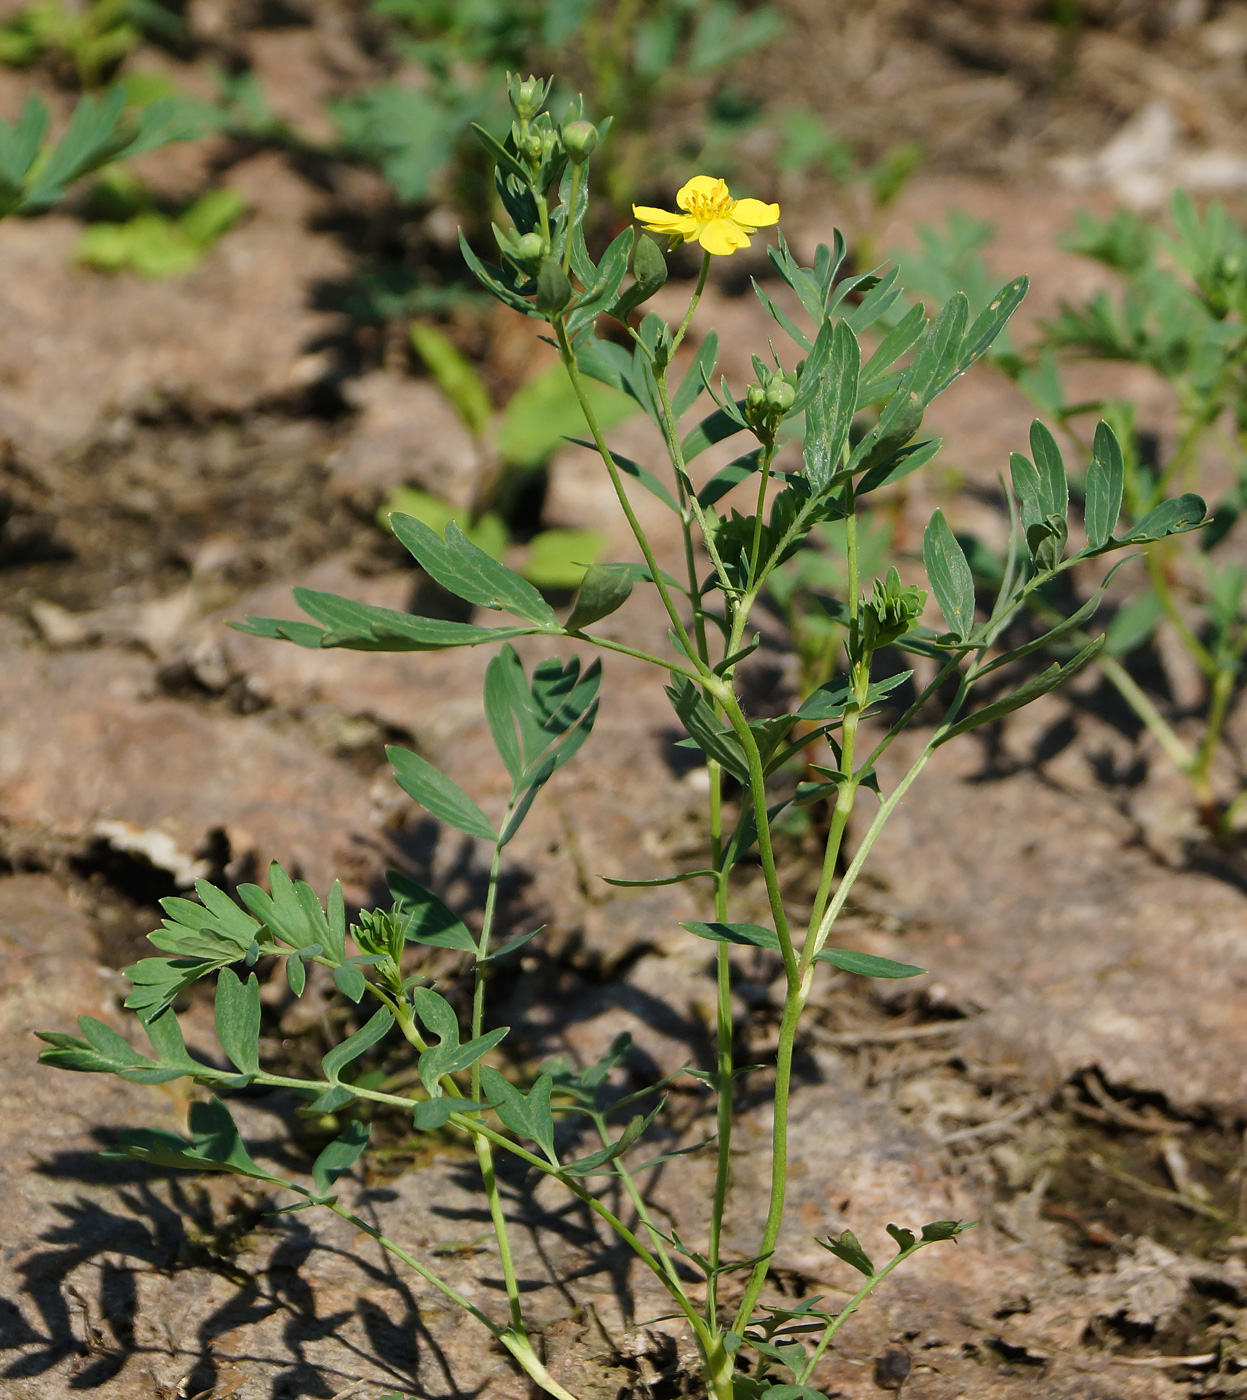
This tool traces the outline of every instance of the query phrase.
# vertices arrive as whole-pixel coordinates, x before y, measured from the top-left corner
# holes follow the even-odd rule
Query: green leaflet
[[[951,631],[963,642],[967,640],[973,627],[975,599],[973,577],[964,552],[947,523],[941,510],[937,509],[924,533],[923,558],[927,574],[937,601]]]
[[[698,922],[681,922],[681,927],[697,936],[712,941],[764,948],[776,952],[780,951],[779,939],[774,931],[752,923]]]
[[[396,746],[388,746],[385,754],[394,767],[396,779],[404,790],[434,816],[459,830],[491,842],[498,839],[494,828],[480,808],[455,784],[419,755]]]
[[[588,568],[581,583],[571,612],[565,625],[568,632],[582,629],[613,613],[626,602],[632,591],[633,583],[630,567],[625,565],[595,563]]]
[[[839,719],[848,707],[851,696],[851,685],[848,678],[839,678],[820,687],[809,695],[796,712],[798,719],[827,722]],[[868,688],[864,708],[868,707],[901,685],[913,675],[912,669],[871,683]]]
[[[1064,519],[1068,510],[1068,481],[1061,452],[1051,432],[1039,419],[1032,421],[1030,432],[1030,441],[1038,483],[1038,504],[1042,517],[1055,516]]]
[[[749,779],[748,763],[739,741],[733,733],[720,725],[708,703],[690,681],[682,678],[665,688],[677,715],[696,744],[707,756],[716,760],[740,782],[747,783]]]
[[[1102,635],[1094,640],[1063,665],[1054,664],[1015,691],[975,711],[954,724],[937,740],[936,748],[958,735],[1012,712],[1054,689],[1089,664],[1104,647],[1105,639]]]
[[[830,363],[806,409],[806,435],[803,450],[807,478],[816,496],[828,490],[836,473],[840,470],[852,420],[857,406],[860,369],[860,347],[848,323],[842,320],[836,324],[831,340]]]
[[[511,1131],[536,1143],[551,1162],[557,1162],[554,1145],[554,1125],[551,1107],[552,1077],[548,1072],[541,1074],[526,1095],[494,1068],[484,1067],[481,1073],[482,1086],[500,1120]]]
[[[888,979],[900,979],[924,974],[926,969],[870,954],[845,949],[825,948],[818,955],[818,960],[826,962],[842,970],[864,976]]]
[[[205,1102],[192,1103],[189,1113],[190,1140],[161,1130],[123,1129],[117,1133],[117,1150],[104,1155],[126,1157],[159,1165],[198,1170],[223,1170],[284,1186],[285,1180],[265,1171],[255,1163],[243,1144],[238,1129],[225,1105],[215,1097]]]
[[[387,871],[387,884],[395,902],[395,911],[402,916],[404,936],[407,942],[453,949],[461,952],[476,953],[476,941],[468,928],[437,896],[397,872]]]
[[[557,628],[557,617],[534,586],[470,542],[453,520],[447,525],[445,539],[414,517],[396,514],[390,516],[393,532],[426,572],[447,590],[469,602],[496,610],[505,610],[542,627]]]
[[[1203,523],[1207,512],[1206,502],[1200,497],[1192,492],[1164,502],[1148,513],[1126,534],[1120,539],[1119,543],[1144,543],[1196,528]]]
[[[329,1195],[335,1183],[352,1168],[367,1147],[371,1129],[370,1124],[355,1120],[348,1124],[341,1135],[325,1147],[312,1165],[311,1174],[317,1190],[322,1198]]]
[[[334,1086],[339,1082],[342,1070],[387,1035],[394,1023],[393,1014],[384,1006],[376,1012],[365,1025],[334,1047],[322,1058],[322,1073]]]
[[[244,984],[230,968],[224,968],[218,975],[215,1000],[215,1022],[218,1039],[228,1058],[244,1075],[255,1075],[259,1069],[260,998],[258,980],[253,972]]]
[[[1096,426],[1092,458],[1087,472],[1085,491],[1085,522],[1088,545],[1096,550],[1106,547],[1112,539],[1122,504],[1124,484],[1124,463],[1120,446],[1114,433],[1107,423],[1101,421]]]
[[[816,1241],[821,1246],[868,1278],[874,1278],[876,1271],[873,1262],[851,1230],[845,1230],[840,1236]]]

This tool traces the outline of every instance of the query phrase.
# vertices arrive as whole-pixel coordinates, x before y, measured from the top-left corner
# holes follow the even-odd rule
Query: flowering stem
[[[684,318],[672,342],[671,353],[673,357],[681,343],[690,325],[706,285],[712,256],[709,252],[703,252],[702,262],[697,283]]]
[[[574,352],[568,340],[565,326],[561,317],[552,321],[562,359],[594,441],[606,467],[622,510],[650,570],[653,582],[683,649],[691,659],[696,656],[692,642],[664,581],[652,548],[627,495],[614,460],[588,398]],[[710,674],[710,668],[704,663],[697,670]]]

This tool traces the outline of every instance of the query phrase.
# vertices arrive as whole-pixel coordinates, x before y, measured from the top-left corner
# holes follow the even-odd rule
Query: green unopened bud
[[[534,230],[517,238],[515,245],[516,260],[524,262],[537,262],[546,252],[545,244],[541,235]]]
[[[571,161],[575,164],[581,164],[593,153],[599,141],[599,132],[594,124],[585,120],[577,120],[563,127],[562,136],[564,146]]]
[[[541,108],[545,94],[545,86],[541,79],[531,76],[522,80],[517,77],[512,77],[509,86],[509,95],[512,107],[521,122],[530,121]]]
[[[668,273],[667,262],[662,252],[652,239],[643,235],[638,238],[633,258],[633,272],[637,282],[645,287],[647,294],[651,294],[665,283]]]
[[[766,406],[776,414],[786,413],[792,406],[795,399],[795,391],[792,385],[781,379],[777,378],[768,385],[765,392],[765,398]]]
[[[758,383],[748,385],[746,392],[746,407],[751,410],[760,410],[766,405],[766,390]]]
[[[543,144],[541,135],[531,131],[522,135],[517,143],[520,152],[530,163],[535,164],[540,162],[543,154]]]
[[[572,288],[569,279],[556,259],[548,257],[541,262],[537,278],[536,309],[545,316],[553,316],[561,312],[570,300],[572,295]]]

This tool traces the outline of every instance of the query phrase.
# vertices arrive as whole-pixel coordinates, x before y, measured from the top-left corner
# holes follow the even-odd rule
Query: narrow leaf
[[[1053,665],[1012,693],[983,707],[962,719],[939,737],[936,747],[963,733],[999,718],[1018,709],[1054,689],[1093,661],[1105,645],[1105,638],[1101,636],[1092,641],[1064,665]]]
[[[1121,508],[1124,482],[1124,464],[1120,446],[1114,433],[1106,422],[1102,421],[1096,427],[1091,461],[1086,475],[1085,498],[1085,523],[1088,545],[1097,551],[1107,545],[1112,538]]]
[[[413,517],[396,512],[389,517],[395,535],[428,574],[449,591],[469,602],[496,610],[505,610],[539,626],[552,627],[558,624],[552,609],[533,585],[468,540],[457,524],[452,521],[447,526],[444,541],[432,528]]]
[[[363,1026],[328,1052],[322,1059],[322,1074],[332,1085],[337,1083],[344,1068],[385,1037],[395,1022],[389,1009],[382,1007]]]
[[[633,585],[631,570],[628,565],[608,564],[592,564],[586,571],[565,626],[568,631],[579,630],[615,612],[630,596]]]
[[[459,787],[425,760],[411,751],[395,746],[388,746],[385,753],[394,768],[397,782],[404,790],[434,816],[459,830],[488,841],[497,841],[497,834],[485,814]]]
[[[1055,516],[1064,519],[1068,511],[1068,481],[1061,452],[1052,432],[1037,418],[1030,428],[1030,444],[1039,484],[1039,504],[1042,517]]]
[[[864,976],[891,979],[907,978],[923,974],[927,970],[916,966],[900,963],[886,958],[850,950],[830,948],[822,950],[817,956],[818,960],[826,962],[842,970]]]
[[[964,643],[973,627],[975,601],[973,577],[964,552],[947,523],[941,510],[936,509],[924,534],[923,557],[927,574],[938,603],[951,631]]]
[[[1148,542],[1195,528],[1203,522],[1207,509],[1205,501],[1196,494],[1188,493],[1164,502],[1148,513],[1132,527],[1128,534],[1122,537],[1119,543],[1139,543]]]
[[[778,936],[774,931],[752,923],[696,922],[683,922],[681,926],[695,935],[712,941],[757,947],[777,952],[781,949]]]
[[[389,871],[386,876],[388,887],[395,901],[396,911],[403,916],[405,941],[423,945],[447,948],[473,954],[478,946],[469,929],[436,895],[397,872]]]

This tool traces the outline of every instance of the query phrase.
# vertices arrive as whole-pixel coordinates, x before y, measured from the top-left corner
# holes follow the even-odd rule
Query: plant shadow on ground
[[[60,1206],[62,1222],[44,1235],[45,1248],[30,1254],[20,1266],[21,1290],[35,1305],[42,1326],[32,1328],[11,1300],[0,1300],[0,1352],[25,1350],[0,1371],[0,1380],[32,1379],[71,1360],[70,1390],[92,1391],[108,1384],[136,1359],[153,1352],[176,1358],[185,1369],[184,1394],[212,1391],[233,1364],[257,1365],[269,1374],[271,1400],[297,1396],[332,1396],[351,1382],[350,1357],[368,1362],[388,1383],[428,1395],[466,1400],[474,1393],[457,1386],[444,1353],[423,1322],[419,1305],[406,1282],[380,1250],[375,1260],[319,1241],[302,1218],[274,1215],[274,1199],[258,1193],[211,1193],[193,1178],[158,1174],[126,1164],[102,1163],[91,1153],[67,1153],[42,1164],[40,1171],[55,1178],[114,1187],[108,1204],[81,1196]],[[191,1270],[209,1273],[233,1285],[229,1296],[197,1324],[193,1341],[179,1341],[167,1327],[164,1347],[136,1333],[140,1274],[172,1275]],[[361,1291],[351,1307],[320,1315],[314,1289],[302,1272],[313,1254],[342,1256],[359,1272]],[[274,1316],[281,1317],[280,1341],[244,1354],[219,1346],[219,1338]],[[241,1265],[257,1230],[281,1236],[261,1269],[253,1271]],[[401,1316],[391,1317],[363,1293],[369,1284],[384,1286],[401,1305]],[[337,1366],[307,1357],[307,1346],[333,1336],[342,1354]],[[341,1333],[353,1313],[369,1343],[365,1350]],[[79,1282],[93,1267],[99,1283],[88,1297]],[[96,1130],[96,1139],[107,1146],[107,1130]]]

